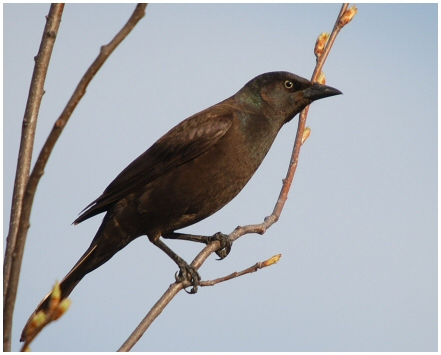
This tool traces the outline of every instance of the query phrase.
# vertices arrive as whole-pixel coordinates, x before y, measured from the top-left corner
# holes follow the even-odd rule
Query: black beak
[[[342,94],[342,92],[337,89],[324,85],[316,83],[315,82],[312,86],[307,89],[303,91],[303,97],[310,100],[314,101],[320,99],[336,95]]]

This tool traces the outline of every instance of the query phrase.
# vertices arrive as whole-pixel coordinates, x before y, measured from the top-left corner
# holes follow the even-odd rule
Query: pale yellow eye
[[[292,82],[288,80],[287,79],[284,83],[285,88],[290,89],[292,89],[294,86],[293,82]]]

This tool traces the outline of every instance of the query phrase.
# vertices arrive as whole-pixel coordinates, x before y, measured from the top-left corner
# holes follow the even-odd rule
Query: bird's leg
[[[208,236],[194,235],[174,232],[172,233],[165,234],[161,237],[168,239],[173,239],[186,240],[190,241],[203,243],[208,244],[213,241],[220,241],[220,248],[215,253],[221,258],[217,260],[223,260],[230,252],[232,247],[232,242],[229,238],[229,236],[220,232],[217,233],[212,236]]]
[[[180,270],[179,273],[175,278],[177,282],[181,282],[187,279],[193,286],[190,292],[187,292],[193,294],[197,292],[198,286],[200,279],[200,275],[194,267],[190,265],[186,262],[174,252],[164,243],[159,239],[152,242],[168,255],[178,266]]]

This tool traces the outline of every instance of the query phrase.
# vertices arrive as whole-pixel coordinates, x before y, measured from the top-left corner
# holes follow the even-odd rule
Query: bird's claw
[[[225,258],[230,252],[232,247],[232,242],[229,237],[229,236],[220,232],[218,232],[211,237],[211,241],[219,241],[220,243],[220,248],[216,251],[215,252],[219,257],[220,258],[216,260],[221,260]]]
[[[197,292],[198,286],[200,279],[201,279],[199,274],[195,268],[191,266],[184,262],[179,265],[180,271],[175,274],[175,280],[179,283],[184,281],[187,280],[192,284],[192,288],[189,292],[184,288],[185,291],[190,294],[194,294]]]

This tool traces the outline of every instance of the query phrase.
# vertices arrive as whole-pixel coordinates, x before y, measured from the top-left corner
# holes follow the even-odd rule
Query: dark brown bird
[[[200,278],[197,272],[162,242],[161,238],[182,239],[208,243],[212,240],[221,240],[222,249],[216,253],[222,258],[227,255],[231,246],[222,234],[218,233],[211,237],[185,235],[175,231],[193,224],[213,214],[233,199],[243,188],[263,161],[281,127],[313,101],[342,93],[338,90],[324,85],[317,84],[288,72],[270,72],[258,76],[247,83],[241,90],[231,97],[188,118],[169,131],[121,172],[96,200],[89,204],[73,224],[79,223],[102,212],[106,212],[101,225],[88,249],[60,284],[62,299],[66,298],[85,275],[102,265],[133,240],[146,234],[150,241],[161,249],[175,261],[180,270],[177,281],[190,280],[193,286],[192,292],[196,292]],[[49,294],[40,304],[34,313],[49,308]],[[26,334],[23,330],[21,341]]]

